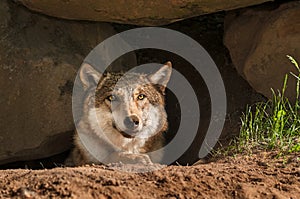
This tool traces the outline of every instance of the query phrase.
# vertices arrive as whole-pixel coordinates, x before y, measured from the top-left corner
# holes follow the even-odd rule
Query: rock
[[[17,5],[10,1],[0,1],[0,32],[1,36],[0,43],[0,123],[0,164],[4,164],[9,162],[43,158],[47,157],[63,152],[70,148],[72,141],[71,137],[74,129],[72,114],[71,102],[73,82],[76,74],[85,56],[99,43],[106,38],[116,33],[110,25],[103,23],[97,23],[75,22],[61,20],[31,13],[26,9]],[[125,58],[118,61],[121,62],[128,62],[128,64],[136,64],[135,55],[131,54]]]
[[[230,10],[249,6],[258,4],[272,0],[243,0],[245,1],[230,0],[225,2],[220,0],[208,1],[203,1],[199,0],[193,1],[171,0],[150,0],[152,1],[144,0],[134,0],[128,1],[112,0],[108,1],[102,0],[91,0],[87,1],[83,0],[72,1],[68,0],[63,1],[59,0],[45,1],[47,0],[16,0],[30,9],[44,14],[61,18],[83,20],[101,21],[122,23],[140,25],[152,25],[152,26],[168,24],[180,20],[192,17],[224,10]]]
[[[225,23],[225,31],[224,42],[229,50],[233,62],[239,74],[243,76],[255,90],[270,98],[272,97],[271,88],[281,90],[285,74],[289,74],[291,71],[298,74],[296,69],[285,56],[290,55],[300,62],[300,17],[299,13],[300,7],[300,2],[290,2],[277,6],[267,6],[242,10],[238,11],[234,11],[226,16]],[[294,99],[296,94],[295,87],[295,78],[290,76],[286,93],[287,98]]]

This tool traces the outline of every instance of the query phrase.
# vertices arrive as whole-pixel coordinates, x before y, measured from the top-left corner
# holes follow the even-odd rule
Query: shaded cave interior
[[[240,121],[240,117],[246,106],[260,100],[264,100],[264,97],[259,94],[251,88],[247,82],[239,75],[232,64],[229,53],[223,43],[224,25],[225,12],[221,12],[213,14],[205,15],[188,19],[168,25],[163,27],[181,32],[189,36],[195,40],[205,48],[217,65],[222,77],[224,81],[227,97],[227,114],[224,128],[219,142],[224,146],[233,137],[239,134]],[[174,68],[185,76],[193,87],[197,96],[201,113],[200,115],[199,128],[196,138],[190,147],[174,164],[186,165],[190,165],[196,161],[199,150],[208,127],[211,116],[211,106],[209,94],[207,87],[201,76],[190,63],[183,58],[175,54],[161,50],[153,49],[143,49],[135,52],[137,57],[138,65],[155,62],[156,63],[164,63],[171,60]],[[51,168],[59,166],[63,166],[63,163],[70,151],[64,151],[66,152],[42,159],[28,161],[14,162],[0,166],[1,169],[22,168],[36,169]],[[169,128],[166,138],[170,142],[176,134],[180,121],[180,106],[178,106],[180,99],[176,98],[173,93],[169,91],[166,97],[166,109],[168,114]],[[119,24],[111,24],[115,29],[118,32],[138,27],[138,26]],[[68,83],[66,89],[62,88],[62,92],[70,91],[73,83]]]

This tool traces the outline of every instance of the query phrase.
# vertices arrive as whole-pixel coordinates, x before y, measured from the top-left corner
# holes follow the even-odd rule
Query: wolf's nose
[[[139,124],[139,118],[137,116],[133,115],[129,116],[127,116],[124,120],[124,125],[129,129],[133,130],[137,128]]]

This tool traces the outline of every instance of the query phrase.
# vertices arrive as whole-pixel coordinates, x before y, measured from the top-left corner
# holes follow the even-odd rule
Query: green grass
[[[288,78],[287,73],[284,79],[282,90],[276,92],[272,90],[273,98],[265,102],[260,102],[248,107],[241,118],[241,127],[239,136],[234,140],[227,150],[234,153],[238,153],[245,152],[250,153],[256,150],[279,150],[279,156],[295,152],[300,152],[300,106],[299,99],[300,87],[299,89],[300,81],[300,71],[299,66],[295,59],[288,55],[288,58],[298,71],[298,75],[291,72],[292,78],[296,78],[296,100],[293,104],[285,95]]]

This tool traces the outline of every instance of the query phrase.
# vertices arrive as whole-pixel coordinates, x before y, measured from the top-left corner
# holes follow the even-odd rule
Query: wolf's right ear
[[[97,72],[92,66],[86,63],[83,63],[80,69],[79,74],[80,79],[83,84],[84,88],[85,89],[86,89],[92,86],[97,86],[98,83],[100,79],[101,75],[101,73]]]

